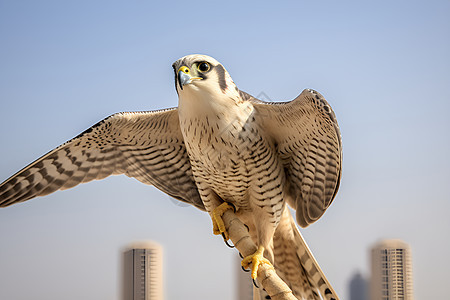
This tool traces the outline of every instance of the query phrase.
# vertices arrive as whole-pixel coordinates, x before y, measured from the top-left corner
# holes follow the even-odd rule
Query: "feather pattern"
[[[322,95],[312,89],[306,89],[297,98],[290,102],[270,103],[260,101],[248,96],[248,101],[253,101],[259,126],[269,133],[277,145],[279,155],[283,163],[285,171],[287,191],[286,200],[296,210],[297,221],[303,228],[319,219],[330,205],[338,190],[342,169],[342,150],[340,130],[334,113]]]
[[[296,219],[300,226],[305,227],[319,219],[331,204],[338,190],[342,170],[342,150],[340,130],[334,113],[322,95],[312,89],[305,90],[295,99],[289,102],[263,102],[238,89],[223,66],[212,58],[202,55],[192,55],[179,59],[173,66],[176,73],[182,66],[190,68],[195,81],[175,84],[180,100],[178,108],[156,111],[115,114],[101,121],[79,135],[46,154],[0,184],[0,207],[7,206],[112,175],[123,174],[156,187],[174,198],[191,204],[210,213],[225,200],[236,207],[238,217],[246,224],[255,243],[267,250],[264,255],[272,261],[277,272],[291,288],[298,299],[338,299],[302,237],[285,204],[286,202],[296,210]],[[202,61],[209,64],[208,71],[202,74],[198,66]]]
[[[147,184],[151,184],[174,198],[191,204],[203,210],[205,210],[193,179],[190,163],[179,127],[178,114],[176,108],[158,111],[117,113],[101,121],[77,136],[38,159],[8,179],[0,185],[0,206],[3,207],[28,200],[38,196],[43,196],[58,190],[68,189],[82,183],[105,178],[110,175],[125,174]]]
[[[334,300],[338,299],[336,293],[331,286],[298,229],[287,207],[285,207],[280,223],[274,235],[273,242],[274,266],[278,274],[289,286],[297,298],[302,299],[311,299],[318,300],[323,299],[330,300]]]
[[[342,146],[340,130],[334,113],[322,95],[311,89],[306,89],[297,98],[288,102],[263,102],[240,90],[241,99],[252,102],[255,112],[255,120],[262,132],[266,133],[276,146],[278,155],[284,168],[285,182],[285,201],[296,210],[297,220],[300,226],[305,227],[319,219],[330,205],[336,195],[339,186],[342,164]],[[272,251],[274,259],[274,266],[278,274],[289,286],[298,299],[321,299],[334,300],[339,298],[325,276],[298,229],[286,205],[273,237]],[[264,299],[263,293],[257,292],[259,299]]]

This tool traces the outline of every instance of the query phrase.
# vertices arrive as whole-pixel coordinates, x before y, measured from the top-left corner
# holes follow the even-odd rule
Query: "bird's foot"
[[[252,264],[251,273],[252,278],[254,281],[257,277],[257,273],[258,269],[261,264],[269,264],[273,269],[273,267],[270,261],[263,256],[264,252],[264,248],[263,246],[259,246],[257,251],[255,253],[244,258],[241,263],[242,267],[246,269],[248,268],[250,264]]]
[[[216,235],[222,234],[223,237],[226,242],[229,238],[229,235],[226,229],[222,216],[227,210],[231,209],[235,211],[235,210],[234,206],[233,206],[228,203],[225,202],[223,203],[213,210],[212,215],[213,229],[213,233]]]

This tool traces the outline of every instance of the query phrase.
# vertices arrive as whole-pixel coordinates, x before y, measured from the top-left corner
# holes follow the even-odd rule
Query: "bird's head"
[[[187,94],[199,94],[217,95],[218,93],[225,94],[232,92],[236,92],[237,88],[227,71],[218,61],[213,58],[206,55],[194,54],[192,55],[188,55],[177,60],[172,66],[175,73],[175,86],[180,97]]]

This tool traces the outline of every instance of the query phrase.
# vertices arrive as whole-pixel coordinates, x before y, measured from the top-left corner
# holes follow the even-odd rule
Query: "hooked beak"
[[[189,84],[194,80],[200,80],[203,78],[199,77],[192,77],[191,74],[189,67],[183,66],[178,69],[178,73],[177,78],[178,76],[178,82],[181,90],[182,88],[183,90],[183,86]]]

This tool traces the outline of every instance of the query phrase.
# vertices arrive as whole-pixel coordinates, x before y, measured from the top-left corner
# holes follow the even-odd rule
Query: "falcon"
[[[221,215],[227,210],[232,208],[240,220],[248,226],[250,235],[259,249],[253,254],[243,259],[242,267],[251,267],[254,280],[260,264],[272,264],[277,273],[288,285],[298,299],[337,299],[337,296],[307,246],[294,221],[287,204],[296,211],[296,220],[301,227],[306,227],[319,219],[330,205],[337,194],[341,175],[342,161],[341,135],[334,112],[322,95],[311,89],[306,89],[291,102],[264,102],[238,89],[226,69],[212,57],[194,54],[178,59],[173,65],[176,89],[179,99],[178,108],[141,112],[124,112],[111,115],[40,158],[12,176],[0,185],[0,206],[4,207],[97,179],[102,179],[110,175],[123,174],[156,187],[172,197],[206,211],[211,215],[214,234],[222,234],[225,240],[229,238]]]

